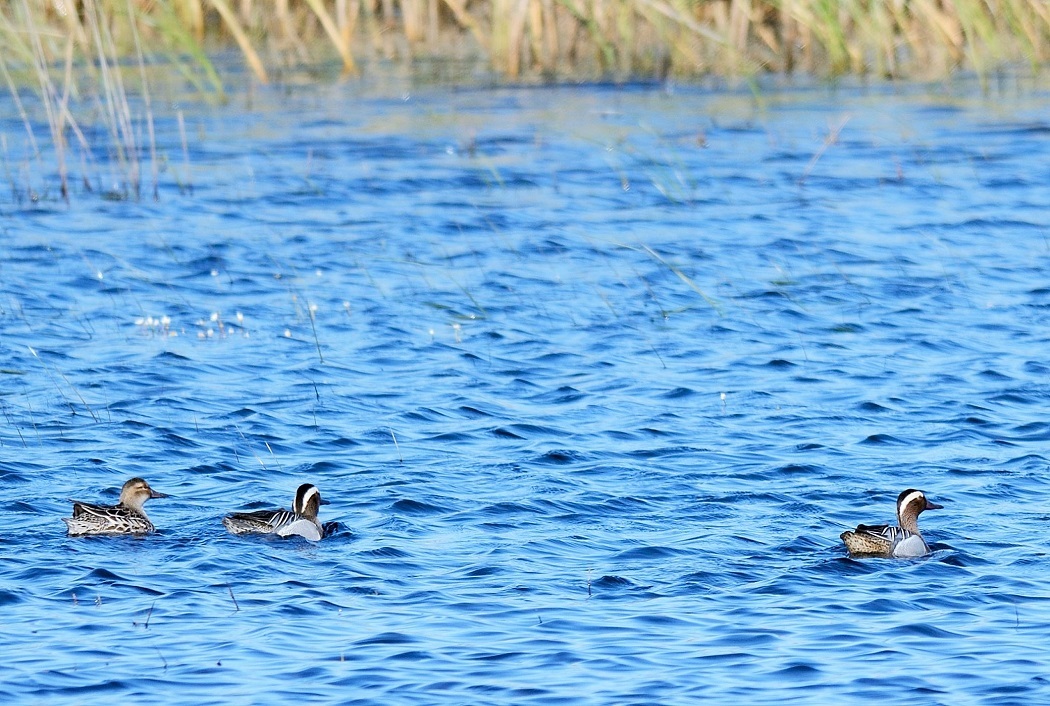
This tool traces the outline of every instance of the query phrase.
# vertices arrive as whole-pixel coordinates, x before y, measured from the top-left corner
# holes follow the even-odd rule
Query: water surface
[[[664,86],[444,89],[394,85],[258,90],[221,107],[182,105],[191,142],[186,164],[172,107],[158,109],[161,200],[113,202],[78,188],[70,204],[24,197],[41,164],[18,155],[24,133],[11,102],[2,102],[11,189],[0,198],[0,474],[4,487],[0,518],[0,698],[8,702],[79,703],[101,699],[173,704],[344,703],[849,703],[1032,704],[1050,700],[1045,646],[1050,640],[1050,581],[1045,570],[1048,486],[1050,126],[1045,92],[910,88],[786,88],[752,92]],[[915,561],[848,560],[837,534],[860,522],[892,522],[895,496],[914,486],[946,507],[920,520],[934,554]],[[321,543],[231,537],[219,522],[224,512],[288,504],[301,481],[317,483],[339,530]],[[122,482],[137,474],[173,497],[146,506],[160,532],[147,538],[66,538],[69,498],[114,502]],[[103,192],[110,163],[102,136],[95,168]]]

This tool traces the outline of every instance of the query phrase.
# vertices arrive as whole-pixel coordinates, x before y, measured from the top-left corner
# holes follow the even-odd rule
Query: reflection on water
[[[642,86],[412,91],[343,87],[260,92],[225,107],[186,112],[192,144],[186,168],[174,115],[157,115],[161,153],[170,156],[159,202],[113,203],[80,193],[70,205],[0,200],[0,326],[3,475],[0,690],[7,701],[81,702],[91,693],[172,703],[324,701],[402,703],[673,703],[709,699],[1033,704],[1050,698],[1043,666],[1048,585],[1037,565],[1045,544],[1048,263],[1049,133],[1042,106],[1017,96],[941,95],[906,89],[771,90],[762,95]],[[919,561],[847,560],[837,534],[858,522],[891,522],[897,492],[919,486],[946,507],[922,518],[934,555]],[[159,533],[147,538],[65,538],[70,496],[114,502],[122,482],[136,474],[174,497],[148,506]],[[307,479],[332,501],[320,515],[340,528],[321,544],[231,537],[219,522],[225,512],[286,503]],[[14,107],[5,103],[4,133],[14,146]]]

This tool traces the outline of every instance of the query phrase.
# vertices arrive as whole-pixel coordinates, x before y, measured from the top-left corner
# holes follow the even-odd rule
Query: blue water
[[[761,92],[662,86],[446,89],[397,79],[374,85],[256,89],[222,106],[157,104],[160,201],[103,199],[116,172],[101,131],[97,151],[68,206],[57,197],[47,155],[32,158],[14,106],[1,103],[9,188],[0,195],[0,605],[0,701],[38,703],[268,704],[272,703],[491,704],[767,703],[1030,704],[1050,702],[1050,574],[1046,570],[1049,489],[1050,137],[1047,93],[1036,87],[767,88]],[[922,560],[847,559],[838,533],[859,523],[893,522],[896,494],[912,486],[945,506],[919,522],[935,551]],[[224,512],[288,504],[302,481],[318,484],[338,532],[318,544],[230,536],[219,522]],[[146,505],[159,533],[145,538],[66,538],[70,498],[114,503],[122,481],[137,474],[173,497]],[[174,110],[184,110],[189,152],[183,154]]]

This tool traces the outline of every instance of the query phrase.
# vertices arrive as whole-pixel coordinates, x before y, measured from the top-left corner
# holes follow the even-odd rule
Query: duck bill
[[[330,505],[331,501],[323,499],[320,499],[319,502],[320,505]]]
[[[925,509],[928,510],[943,509],[943,505],[937,504],[927,500]]]
[[[169,494],[163,493],[150,489],[150,498],[154,499],[165,498],[171,497]]]

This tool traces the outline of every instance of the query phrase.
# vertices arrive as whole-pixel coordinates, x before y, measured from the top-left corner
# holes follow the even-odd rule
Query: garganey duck
[[[914,557],[923,556],[929,553],[929,547],[918,531],[917,518],[925,510],[940,509],[944,506],[929,501],[921,490],[907,489],[898,495],[897,504],[898,526],[880,525],[876,526],[860,524],[855,530],[843,532],[840,536],[851,555],[893,557]]]
[[[144,534],[153,532],[155,528],[144,512],[143,505],[148,499],[169,497],[168,495],[153,490],[144,479],[136,477],[130,479],[123,485],[118,503],[114,505],[102,505],[73,501],[72,517],[62,519],[67,524],[68,536],[122,534]]]
[[[223,520],[224,525],[232,534],[275,534],[281,537],[300,536],[312,541],[318,541],[325,535],[325,530],[318,520],[319,506],[330,503],[322,499],[318,489],[313,484],[305,483],[297,489],[291,511],[282,509],[274,510],[263,510],[244,513],[236,513],[226,516]]]

